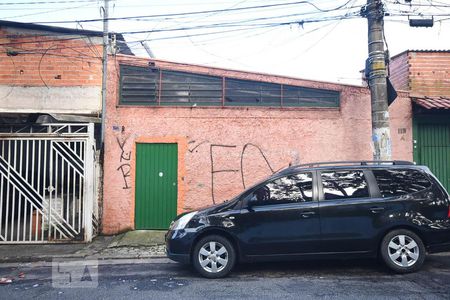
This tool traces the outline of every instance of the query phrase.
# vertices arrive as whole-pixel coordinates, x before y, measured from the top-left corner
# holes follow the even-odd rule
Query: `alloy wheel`
[[[401,234],[393,237],[390,241],[388,245],[388,254],[393,263],[401,267],[409,267],[415,264],[419,258],[419,246],[414,239],[407,235]]]
[[[206,271],[212,273],[216,273],[221,271],[227,266],[229,258],[227,249],[221,243],[213,241],[209,241],[201,247],[198,255],[198,259],[201,267]]]

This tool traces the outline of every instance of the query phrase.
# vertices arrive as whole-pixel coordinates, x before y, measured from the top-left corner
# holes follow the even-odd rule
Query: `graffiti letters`
[[[254,144],[248,143],[244,145],[241,155],[240,165],[241,167],[241,176],[242,182],[244,189],[246,188],[244,174],[244,163],[243,165],[244,160],[244,156],[245,152],[248,147],[253,147],[257,149],[263,158],[265,162],[273,175],[275,172],[271,166],[266,156],[260,147]]]
[[[204,144],[209,143],[209,141],[205,140],[207,141],[203,141],[198,144],[191,149],[188,149],[189,152],[192,153],[199,147]],[[195,143],[195,141],[190,141],[189,144],[191,144]]]
[[[131,151],[126,152],[128,151],[125,150],[125,146],[127,139],[126,139],[122,141],[118,138],[116,138],[117,143],[121,151],[119,162],[120,164],[118,168],[117,167],[117,171],[120,171],[123,178],[124,183],[122,187],[124,189],[130,189],[129,179],[131,170],[130,162],[131,158]]]
[[[240,178],[243,188],[245,189],[248,181],[254,180],[256,178],[253,178],[246,180],[245,170],[251,168],[249,162],[253,163],[257,158],[262,158],[262,164],[266,166],[259,165],[263,168],[267,168],[267,175],[277,172],[272,166],[266,155],[260,146],[252,143],[246,143],[245,145],[241,146],[225,144],[212,144],[207,140],[196,143],[196,145],[187,150],[191,153],[198,152],[201,145],[209,145],[209,153],[211,168],[210,167],[211,179],[211,195],[213,204],[217,203],[215,195],[216,188],[220,185],[221,181],[217,182],[217,173],[240,173]],[[234,163],[235,166],[239,166],[239,168],[233,168],[229,165]],[[195,144],[195,141],[192,141],[188,144]],[[250,149],[254,149],[254,151],[250,151]],[[225,162],[227,166],[223,166]]]
[[[210,146],[210,150],[211,170],[211,180],[212,200],[215,205],[214,190],[214,174],[217,173],[226,172],[230,172],[235,173],[233,172],[237,172],[240,170],[230,169],[215,169],[214,159],[213,150],[215,148],[221,148],[219,147],[226,148],[236,148],[236,146],[234,145],[227,145],[211,144]]]

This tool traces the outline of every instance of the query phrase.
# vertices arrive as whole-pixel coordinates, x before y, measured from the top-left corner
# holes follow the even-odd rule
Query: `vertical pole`
[[[104,177],[103,169],[104,163],[104,153],[105,149],[104,142],[105,138],[106,120],[107,80],[107,71],[108,55],[109,33],[108,25],[109,11],[109,0],[104,0],[103,17],[103,57],[102,64],[103,62],[102,71],[102,102],[101,125],[100,158],[101,169],[100,182],[101,187],[100,194],[100,198],[103,199],[104,189],[103,181]],[[93,238],[89,227],[85,232],[85,240],[89,241]],[[79,217],[78,227],[81,226]],[[81,192],[80,190],[80,200],[81,201]],[[80,201],[79,207],[81,205]]]
[[[101,146],[103,150],[104,139],[105,135],[105,117],[106,111],[107,77],[107,73],[108,51],[109,37],[108,24],[109,0],[104,0],[103,17],[103,56],[102,60],[103,64],[102,69],[102,102],[101,125]]]
[[[389,117],[387,97],[387,86],[386,79],[387,75],[385,62],[384,39],[384,19],[383,21],[384,13],[382,0],[367,0],[367,4],[363,12],[368,21],[368,50],[369,54],[368,63],[368,81],[371,93],[372,132],[373,150],[373,156],[374,160],[391,160],[391,141],[389,123]]]
[[[143,46],[147,53],[149,57],[153,59],[154,57],[155,59],[155,56],[150,48],[147,43],[142,41],[141,44]]]
[[[89,137],[86,141],[84,151],[85,151],[84,158],[84,197],[83,210],[84,232],[84,242],[91,242],[93,237],[93,221],[92,214],[93,216],[94,194],[94,182],[95,178],[94,171],[94,124],[89,122],[88,129]]]

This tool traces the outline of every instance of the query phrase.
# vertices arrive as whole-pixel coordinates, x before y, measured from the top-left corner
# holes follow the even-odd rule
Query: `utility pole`
[[[101,145],[102,153],[104,148],[105,128],[106,102],[107,90],[107,73],[108,53],[109,37],[108,20],[109,14],[108,16],[109,10],[109,0],[104,0],[103,15],[103,41],[102,74],[102,102],[101,125]]]
[[[387,75],[385,59],[384,42],[384,10],[382,0],[367,0],[367,5],[363,8],[362,13],[368,20],[368,47],[369,57],[366,65],[368,78],[367,78],[371,94],[372,135],[373,149],[373,156],[374,160],[391,160],[391,141],[389,123],[389,117],[387,95]]]
[[[152,51],[146,42],[141,42],[142,47],[143,46],[150,58],[155,58],[155,57]]]

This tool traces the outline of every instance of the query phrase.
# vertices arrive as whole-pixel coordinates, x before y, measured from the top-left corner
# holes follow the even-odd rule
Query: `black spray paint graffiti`
[[[117,169],[117,171],[120,171],[123,178],[124,184],[122,188],[125,189],[129,189],[131,188],[128,181],[130,176],[131,168],[130,163],[129,163],[131,159],[131,151],[126,152],[124,148],[126,143],[127,139],[126,139],[121,142],[119,138],[116,138],[118,144],[121,150],[120,159],[119,161],[120,165]]]
[[[246,188],[244,174],[243,160],[245,152],[248,147],[254,147],[258,150],[265,161],[273,175],[276,171],[274,171],[269,162],[266,156],[260,147],[254,144],[248,143],[244,145],[241,155],[241,159],[240,163],[241,169],[241,176],[242,182],[244,189]]]
[[[235,145],[214,144],[210,144],[210,148],[211,174],[211,193],[213,204],[215,204],[215,194],[214,196],[215,188],[215,174],[220,173],[238,173],[240,170],[242,183],[244,189],[246,188],[244,166],[244,156],[246,152],[251,147],[257,149],[261,156],[264,160],[268,168],[272,174],[276,172],[272,167],[270,163],[262,149],[257,145],[250,143],[244,145],[240,154],[240,169],[222,169],[216,166],[214,153],[214,149],[223,148],[235,149],[238,147]],[[198,147],[204,144],[208,144],[208,141],[202,141],[190,150],[189,148],[189,152],[193,153]]]
[[[192,153],[200,146],[204,144],[208,143],[210,142],[206,140],[201,142],[191,149],[188,149],[189,152]],[[195,143],[195,141],[190,141],[189,144],[191,144]]]
[[[214,161],[213,150],[215,147],[232,148],[236,148],[236,146],[234,145],[225,145],[211,144],[210,147],[211,170],[211,188],[212,198],[213,204],[215,204],[214,191],[214,174],[224,172],[232,172],[234,173],[239,171],[240,170],[228,169],[224,169],[216,170],[214,167]]]

